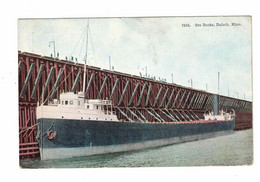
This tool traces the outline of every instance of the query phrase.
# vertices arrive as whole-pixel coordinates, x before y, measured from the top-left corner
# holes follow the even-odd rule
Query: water
[[[233,134],[197,141],[178,144],[131,152],[127,152],[80,157],[69,159],[57,160],[41,161],[38,159],[28,159],[20,160],[20,166],[24,168],[89,168],[112,167],[162,167],[185,166],[216,166],[239,165],[248,165],[252,164],[253,158],[253,132],[251,128],[250,130],[237,131]]]

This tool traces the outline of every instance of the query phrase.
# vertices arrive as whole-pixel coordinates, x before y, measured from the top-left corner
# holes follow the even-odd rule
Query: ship
[[[202,119],[198,117],[192,120],[178,122],[169,112],[166,114],[172,121],[153,122],[146,119],[138,110],[138,108],[127,108],[129,112],[134,115],[136,120],[131,119],[118,107],[113,105],[112,100],[106,99],[87,99],[84,92],[85,88],[86,66],[87,52],[84,67],[83,86],[83,90],[77,93],[71,92],[65,92],[60,94],[58,99],[55,99],[45,104],[42,97],[42,103],[37,103],[36,111],[37,127],[37,134],[36,138],[38,142],[39,146],[41,160],[59,159],[100,154],[110,153],[131,151],[174,144],[184,142],[192,141],[214,137],[232,133],[235,127],[235,111],[225,112],[219,108],[219,95],[215,93],[213,101],[213,111],[206,111]],[[129,120],[119,118],[118,114],[123,116]],[[153,109],[155,117],[159,117]],[[137,112],[140,118],[138,119]],[[136,112],[130,110],[134,109]]]
[[[131,151],[191,141],[214,137],[232,133],[235,127],[235,111],[228,112],[218,111],[219,95],[214,95],[213,111],[208,111],[204,113],[204,118],[198,120],[178,122],[147,122],[119,120],[113,108],[113,104],[111,100],[93,99],[85,99],[83,92],[76,93],[70,92],[66,93],[61,93],[59,100],[55,99],[47,105],[41,104],[37,104],[36,113],[37,111],[37,138],[39,146],[41,160],[69,158],[74,157],[119,152]]]

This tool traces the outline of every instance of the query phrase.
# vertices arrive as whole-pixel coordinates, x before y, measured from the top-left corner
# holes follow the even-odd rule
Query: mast
[[[219,86],[220,76],[220,72],[218,72],[218,96],[220,94],[219,90]]]
[[[109,68],[111,72],[111,64],[110,55],[109,57]]]
[[[88,34],[89,24],[89,20],[88,18],[87,30],[86,45],[86,53],[84,63],[85,61],[84,65],[84,69],[83,84],[83,93],[85,99],[85,89],[86,75],[86,67],[87,57],[88,43]]]

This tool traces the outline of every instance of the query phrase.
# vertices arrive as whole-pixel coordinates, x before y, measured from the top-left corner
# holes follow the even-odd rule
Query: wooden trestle
[[[208,109],[212,109],[213,94],[203,91],[168,83],[114,71],[106,70],[91,66],[87,66],[86,79],[86,98],[91,99],[111,99],[113,103],[114,109],[120,119],[133,122],[173,122],[195,120],[203,117],[203,113]],[[60,93],[72,91],[76,93],[82,90],[83,84],[83,79],[84,65],[73,62],[45,57],[30,53],[25,53],[18,51],[19,102],[19,132],[20,154],[21,158],[35,157],[39,156],[39,152],[36,137],[36,106],[42,97],[47,100],[58,98]],[[238,114],[236,130],[252,128],[252,102],[247,101],[224,96],[220,96],[220,108],[227,110],[234,109]]]

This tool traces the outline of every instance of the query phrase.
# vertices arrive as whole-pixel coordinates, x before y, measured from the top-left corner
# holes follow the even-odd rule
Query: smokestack
[[[214,95],[213,102],[213,109],[214,115],[219,115],[219,108],[220,110],[219,105],[219,95]]]

